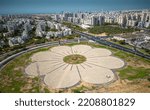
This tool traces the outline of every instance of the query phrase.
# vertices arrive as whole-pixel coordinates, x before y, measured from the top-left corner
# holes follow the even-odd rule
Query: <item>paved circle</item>
[[[107,49],[97,48],[93,48],[89,46],[85,45],[76,45],[71,47],[67,46],[59,46],[51,48],[49,51],[35,53],[31,58],[33,62],[34,63],[32,63],[26,67],[25,71],[28,75],[35,76],[44,76],[44,83],[50,87],[51,88],[68,88],[74,86],[80,82],[81,81],[93,84],[103,84],[111,82],[115,77],[115,73],[111,70],[120,68],[124,66],[124,62],[120,59],[110,55],[113,53]],[[75,55],[78,54],[85,57],[86,61],[74,64],[70,64],[66,62],[64,62],[64,58],[67,56],[71,55]]]

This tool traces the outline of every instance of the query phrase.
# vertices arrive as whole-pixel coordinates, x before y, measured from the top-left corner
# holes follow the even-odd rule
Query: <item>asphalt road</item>
[[[108,41],[103,38],[99,38],[94,36],[92,36],[88,34],[77,31],[73,31],[76,33],[80,34],[80,35],[85,37],[89,40],[92,40],[100,44],[112,47],[126,52],[131,53],[146,59],[150,60],[150,56],[148,55],[146,55],[136,50],[128,48],[122,46]],[[29,52],[37,49],[40,48],[51,46],[54,46],[59,45],[59,42],[57,41],[53,42],[49,42],[40,44],[37,44],[33,46],[29,46],[24,50],[22,50],[22,51],[12,55],[6,58],[0,62],[0,70],[8,63],[15,58],[27,52]],[[77,44],[78,40],[76,39],[72,39],[74,40],[68,40],[64,42],[61,42],[61,44],[66,43],[64,44],[70,43],[74,43],[76,42]],[[80,41],[88,41],[85,39],[80,39]]]
[[[80,31],[75,31],[75,33],[77,33],[85,37],[90,40],[92,40],[100,44],[112,47],[126,52],[131,53],[146,59],[150,60],[150,56],[149,55],[145,55],[145,54],[140,52],[136,50],[125,47],[122,46],[108,41],[103,38],[92,36],[86,33],[78,32]]]
[[[49,42],[40,44],[38,44],[31,46],[25,47],[27,48],[21,51],[6,58],[0,62],[0,70],[12,60],[17,57],[23,54],[37,49],[45,47],[54,46],[55,46],[62,44],[77,43],[78,43],[78,39],[75,39],[71,40],[67,40],[64,42],[60,42],[60,44],[59,43],[58,41],[53,42]],[[85,39],[80,39],[80,41],[88,41]]]

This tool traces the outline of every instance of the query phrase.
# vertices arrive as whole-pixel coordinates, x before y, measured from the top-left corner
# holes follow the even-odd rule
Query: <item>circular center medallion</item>
[[[65,62],[71,64],[78,64],[82,63],[86,61],[86,58],[84,56],[77,54],[72,54],[74,55],[69,55],[64,57],[63,60]]]

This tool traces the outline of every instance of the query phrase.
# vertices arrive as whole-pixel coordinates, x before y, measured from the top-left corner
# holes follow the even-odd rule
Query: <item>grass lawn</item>
[[[124,33],[128,33],[136,31],[139,31],[139,29],[129,28],[125,29],[125,28],[118,27],[108,26],[110,25],[107,25],[103,26],[95,26],[89,29],[89,32],[95,34],[100,34],[105,32],[106,33],[110,35]]]
[[[75,93],[83,93],[84,91],[84,90],[88,89],[88,88],[82,85],[83,86],[77,87],[74,89],[72,89],[72,92]]]
[[[63,58],[64,62],[71,64],[78,64],[82,63],[86,61],[86,58],[84,56],[76,54],[72,55],[69,55],[65,57],[64,56],[64,60]]]
[[[114,56],[118,57],[124,60],[127,64],[127,66],[125,68],[118,70],[115,71],[119,72],[119,75],[121,79],[126,79],[131,80],[143,78],[148,79],[150,78],[150,60],[145,59],[138,56],[134,55],[133,54],[118,50],[110,47],[97,44],[94,44],[90,43],[92,44],[82,43],[85,44],[90,45],[90,46],[98,48],[104,48],[108,49],[112,51]],[[135,66],[132,65],[132,63],[129,63],[131,62],[135,63]],[[145,67],[143,67],[143,65],[148,65]],[[142,65],[141,67],[139,66]],[[76,45],[75,43],[74,45]]]
[[[33,51],[22,55],[18,57],[12,61],[5,67],[0,71],[0,92],[4,93],[7,92],[13,93],[13,92],[17,93],[24,92],[35,92],[33,93],[40,92],[52,92],[46,87],[42,87],[40,83],[40,78],[37,77],[33,78],[29,77],[25,74],[24,73],[24,68],[31,62],[30,58],[33,54],[37,52],[44,51],[48,50],[50,47],[48,48],[44,48]],[[124,68],[115,71],[120,74],[119,75],[121,79],[135,80],[138,79],[149,79],[150,69],[150,60],[147,60],[132,54],[121,51],[110,47],[97,44],[89,43],[85,42],[80,44],[89,45],[92,47],[100,48],[104,48],[108,49],[112,51],[114,56],[118,57],[124,60],[127,64],[128,65]],[[85,87],[81,87],[73,90],[71,91],[74,92],[84,92]],[[66,44],[69,46],[78,45],[78,43],[74,43],[72,44]]]
[[[121,77],[119,78],[131,80],[137,79],[141,79],[146,78],[148,79],[150,73],[150,69],[146,69],[141,67],[137,67],[127,66],[126,68],[119,71],[120,72],[119,76]]]
[[[24,54],[18,57],[12,61],[5,67],[0,71],[0,92],[13,92],[11,93],[16,92],[14,93],[19,92],[39,92],[38,78],[32,78],[28,77],[24,74],[24,70],[25,66],[29,64],[31,62],[30,57],[31,56],[35,53],[40,51],[44,51],[49,49],[47,48],[44,48],[31,52]]]

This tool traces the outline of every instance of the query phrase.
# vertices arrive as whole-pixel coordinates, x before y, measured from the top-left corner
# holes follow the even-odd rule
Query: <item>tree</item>
[[[113,42],[117,42],[117,40],[116,39],[112,39]]]
[[[144,49],[146,53],[147,52],[149,54],[150,54],[150,50],[148,49]]]
[[[123,45],[127,44],[125,42],[125,40],[121,40],[117,42],[119,42],[119,44]]]

